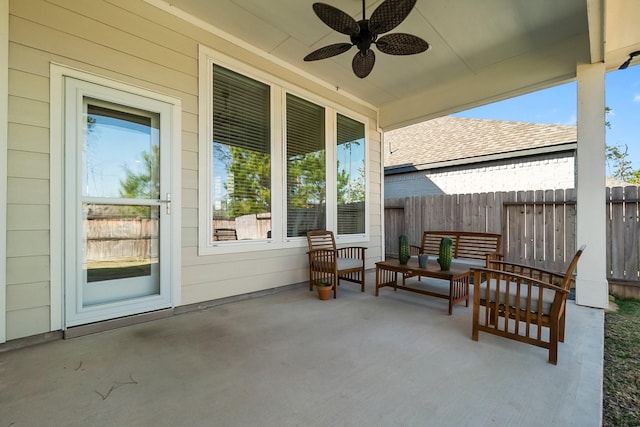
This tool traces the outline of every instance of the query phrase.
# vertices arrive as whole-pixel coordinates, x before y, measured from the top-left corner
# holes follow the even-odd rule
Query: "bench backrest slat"
[[[443,237],[450,237],[453,243],[453,257],[457,258],[477,260],[485,260],[487,254],[500,252],[501,244],[501,235],[492,233],[469,232],[449,231],[424,231],[421,245],[422,253],[438,256],[440,243]]]

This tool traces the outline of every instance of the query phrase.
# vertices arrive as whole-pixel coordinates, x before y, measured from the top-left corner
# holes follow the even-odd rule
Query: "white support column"
[[[577,148],[576,182],[577,196],[577,245],[586,244],[586,249],[578,263],[576,289],[576,304],[601,308],[608,307],[608,283],[606,277],[606,220],[605,197],[605,67],[603,63],[578,65],[577,70],[577,94],[578,102],[577,111],[578,115],[577,126],[578,141]]]
[[[6,261],[7,195],[7,165],[8,133],[8,61],[9,39],[9,0],[0,0],[0,343],[4,343],[6,339]]]

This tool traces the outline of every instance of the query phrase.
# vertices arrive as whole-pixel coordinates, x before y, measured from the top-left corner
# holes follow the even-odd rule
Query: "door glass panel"
[[[84,148],[85,163],[83,173],[83,196],[94,197],[117,197],[143,199],[159,199],[159,139],[158,134],[159,114],[143,113],[135,111],[123,111],[116,106],[109,108],[89,101],[87,108],[87,127],[86,144]]]
[[[87,306],[159,294],[160,288],[158,277],[159,247],[159,206],[113,205],[85,203],[83,209],[84,234],[85,238],[83,272],[85,280],[84,305]]]
[[[87,202],[84,206],[84,232],[86,236],[85,257],[85,266],[87,282],[92,282],[142,276],[151,276],[151,264],[157,264],[159,243],[158,232],[159,208],[148,206],[104,205]]]
[[[160,294],[159,261],[159,225],[161,209],[159,197],[159,169],[160,161],[159,114],[96,100],[87,99],[85,103],[86,113],[86,131],[82,152],[82,223],[81,227],[82,249],[83,307],[111,303]]]

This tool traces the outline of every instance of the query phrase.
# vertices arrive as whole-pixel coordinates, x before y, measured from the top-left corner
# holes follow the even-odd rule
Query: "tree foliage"
[[[122,198],[139,199],[159,199],[160,192],[159,173],[159,167],[160,153],[158,145],[153,145],[150,152],[146,151],[142,153],[142,170],[139,172],[134,172],[126,165],[123,166],[125,172],[125,176],[124,180],[120,180],[120,186],[119,193]],[[148,218],[152,216],[152,206],[120,206],[118,209],[118,214],[123,217],[137,217]]]
[[[614,178],[624,182],[635,184],[640,184],[640,169],[633,170],[632,163],[628,158],[628,147],[625,143],[624,150],[622,146],[613,146],[607,145],[605,149],[605,153],[608,167],[610,171],[609,175]],[[610,120],[605,120],[605,126],[609,129],[613,128]],[[605,116],[611,113],[611,107],[605,107]]]
[[[244,215],[271,212],[271,158],[270,154],[232,146],[228,150],[226,166],[228,179],[225,185],[228,196],[227,212],[233,218]]]
[[[631,162],[628,159],[628,147],[626,144],[623,150],[621,146],[606,146],[606,157],[612,171],[610,176],[624,182],[630,182],[630,180],[637,171],[632,170]]]
[[[363,164],[357,168],[357,175],[353,176],[345,170],[341,170],[338,166],[337,187],[337,192],[338,204],[346,204],[365,201],[365,175],[364,160]]]
[[[325,149],[320,151],[307,153],[290,158],[288,162],[287,178],[288,186],[288,206],[291,208],[305,208],[313,206],[324,205],[326,202],[326,181],[325,170],[326,158]]]
[[[126,165],[123,166],[125,173],[125,179],[120,181],[120,188],[119,192],[121,197],[126,198],[149,199],[158,199],[160,193],[158,172],[159,168],[160,153],[158,145],[153,145],[150,152],[142,152],[142,171],[138,172],[134,172]]]

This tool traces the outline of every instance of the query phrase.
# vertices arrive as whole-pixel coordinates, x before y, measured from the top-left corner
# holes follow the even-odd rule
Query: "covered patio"
[[[355,286],[343,282],[339,299],[322,302],[302,284],[251,299],[238,300],[172,317],[64,341],[58,341],[2,353],[0,360],[0,417],[6,425],[73,425],[358,426],[481,426],[600,425],[602,401],[601,388],[603,333],[603,312],[568,303],[566,342],[560,346],[558,366],[549,365],[546,350],[481,333],[478,343],[471,340],[471,307],[457,306],[449,317],[443,300],[387,290],[373,297],[374,272],[367,272],[368,288],[363,294]]]
[[[0,0],[0,309],[0,420],[7,425],[383,425],[600,425],[604,309],[607,305],[605,212],[602,208],[605,179],[605,76],[640,49],[639,1],[571,0],[419,1],[395,32],[419,35],[432,46],[426,53],[404,57],[379,55],[373,71],[365,80],[353,75],[350,54],[312,63],[302,60],[310,52],[347,38],[321,22],[312,10],[312,0],[199,0]],[[326,229],[338,230],[338,155],[340,126],[357,128],[363,143],[362,227],[338,235],[338,244],[367,246],[365,267],[370,269],[385,256],[384,193],[384,133],[389,130],[571,81],[577,81],[577,243],[588,245],[577,271],[576,302],[568,306],[566,342],[560,346],[558,366],[548,364],[545,350],[481,333],[479,343],[471,340],[471,307],[457,306],[449,317],[444,301],[386,290],[374,298],[374,277],[369,269],[366,293],[343,284],[339,299],[321,303],[307,289],[308,267],[304,234],[288,230],[297,220],[287,205],[288,175],[297,151],[288,152],[289,118],[310,108],[317,118],[318,151],[329,155],[317,168],[325,174],[325,196],[310,200],[324,210]],[[84,158],[89,107],[127,113],[132,107],[150,123],[160,122],[160,191],[139,206],[153,206],[160,220],[158,272],[138,294],[104,285],[104,299],[88,297],[85,258],[85,205],[130,205],[124,196],[86,195],[82,179],[93,168]],[[244,242],[212,240],[211,221],[218,207],[213,127],[215,105],[228,105],[212,83],[214,75],[231,81],[236,74],[244,87],[259,87],[267,125],[262,146],[249,144],[243,149],[272,154],[264,177],[272,227],[265,236]],[[59,338],[76,328],[159,311],[179,315],[64,341]],[[369,16],[383,1],[328,1],[352,17]],[[231,168],[219,168],[233,184]],[[260,128],[249,119],[250,130]]]

